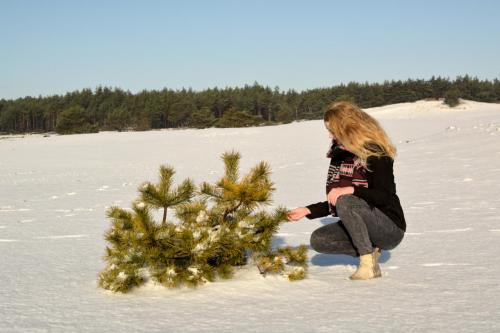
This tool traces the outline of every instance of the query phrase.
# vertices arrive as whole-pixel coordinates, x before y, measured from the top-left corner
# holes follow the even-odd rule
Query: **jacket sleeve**
[[[309,219],[313,219],[330,215],[330,213],[328,201],[323,201],[325,202],[320,202],[306,206],[311,212],[311,213],[305,216]]]
[[[393,169],[393,159],[387,156],[380,157],[370,157],[367,162],[371,171],[367,171],[368,174],[371,173],[371,175],[367,175],[369,180],[368,188],[361,186],[354,186],[354,192],[353,194],[376,206],[385,206],[390,204],[392,196],[395,194],[395,189]]]

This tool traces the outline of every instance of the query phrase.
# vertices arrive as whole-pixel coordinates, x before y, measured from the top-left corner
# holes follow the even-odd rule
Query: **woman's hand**
[[[354,188],[353,186],[349,186],[347,187],[342,187],[332,188],[328,194],[327,197],[328,202],[332,204],[332,205],[336,205],[336,202],[338,198],[342,195],[347,194],[353,194],[354,192]]]
[[[287,213],[288,220],[295,221],[302,219],[302,218],[311,213],[309,209],[305,207],[300,207],[292,210]]]

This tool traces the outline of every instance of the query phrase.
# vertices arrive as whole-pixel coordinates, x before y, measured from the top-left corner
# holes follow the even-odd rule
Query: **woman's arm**
[[[328,202],[319,202],[319,203],[314,204],[304,207],[299,207],[292,210],[288,211],[287,215],[288,219],[293,221],[297,221],[303,218],[303,217],[307,217],[308,219],[312,219],[328,215],[331,213],[329,211],[324,211],[325,208],[328,210]],[[325,203],[326,203],[326,207],[325,207]]]
[[[311,213],[305,216],[309,219],[313,219],[330,215],[330,213],[328,201],[323,201],[325,202],[320,202],[306,206],[310,211]]]
[[[368,188],[361,186],[354,186],[354,192],[353,194],[370,202],[377,206],[384,206],[389,204],[393,195],[394,195],[396,191],[395,189],[393,169],[393,159],[387,156],[383,156],[379,158],[375,157],[370,157],[367,162],[369,167],[372,170],[367,172],[369,182],[369,186]]]

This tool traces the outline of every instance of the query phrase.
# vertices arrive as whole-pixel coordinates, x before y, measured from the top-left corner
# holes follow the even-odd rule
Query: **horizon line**
[[[145,91],[147,92],[164,91],[164,90],[177,92],[185,90],[198,93],[210,90],[221,89],[219,90],[251,87],[256,85],[274,90],[274,89],[278,88],[280,93],[294,92],[298,93],[302,93],[318,89],[325,89],[348,85],[353,83],[374,85],[377,84],[383,84],[387,82],[424,81],[428,81],[433,78],[438,79],[443,79],[451,81],[467,77],[474,80],[492,82],[499,81],[498,76],[492,79],[484,78],[480,78],[476,75],[465,74],[461,75],[455,75],[455,79],[451,79],[450,76],[434,75],[427,79],[423,78],[412,78],[410,77],[403,80],[401,79],[385,79],[382,81],[355,81],[341,82],[337,84],[328,86],[320,86],[300,90],[293,88],[283,90],[277,85],[272,86],[268,84],[262,84],[255,80],[252,84],[247,83],[240,85],[220,87],[216,86],[199,89],[193,89],[192,87],[172,88],[165,86],[159,89],[155,88],[151,89],[144,88],[134,92],[129,89],[123,88],[120,86],[110,86],[99,84],[94,87],[85,87],[74,90],[68,90],[63,93],[57,93],[49,94],[27,95],[14,98],[0,98],[1,101],[14,101],[27,98],[45,98],[57,96],[63,96],[67,94],[87,90],[94,92],[99,88],[108,88],[112,90],[121,90],[135,95]]]

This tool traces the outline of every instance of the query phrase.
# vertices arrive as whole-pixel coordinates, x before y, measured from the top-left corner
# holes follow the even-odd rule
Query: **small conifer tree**
[[[233,267],[245,265],[250,257],[256,264],[261,274],[282,274],[292,281],[305,278],[307,269],[307,247],[303,245],[297,248],[289,247],[273,249],[270,243],[281,222],[288,221],[286,217],[287,209],[283,207],[276,208],[271,212],[263,211],[262,207],[271,203],[271,196],[274,188],[270,178],[270,166],[265,162],[260,162],[240,179],[239,172],[240,153],[226,152],[222,156],[225,166],[225,175],[213,185],[203,181],[198,190],[189,178],[173,189],[174,168],[160,165],[160,184],[144,183],[139,187],[140,197],[132,203],[132,209],[128,210],[113,206],[108,209],[107,216],[113,223],[104,238],[109,242],[104,259],[108,264],[98,277],[98,283],[100,287],[117,292],[127,292],[132,288],[143,284],[150,279],[172,289],[182,285],[195,287],[208,281],[213,282],[217,276],[228,279],[234,274]],[[152,211],[163,208],[163,217],[160,223],[154,222]],[[168,208],[174,209],[177,221],[166,220]]]
[[[455,106],[459,105],[460,101],[459,99],[460,97],[460,91],[456,88],[451,88],[445,95],[444,104],[446,104],[451,107],[455,107]]]

